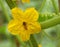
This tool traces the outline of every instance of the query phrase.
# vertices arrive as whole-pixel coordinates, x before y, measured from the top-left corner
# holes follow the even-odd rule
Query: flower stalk
[[[35,35],[31,35],[30,39],[33,46],[34,47],[38,47],[38,44],[34,36]]]
[[[56,16],[58,17],[55,17],[51,19],[40,23],[42,28],[42,29],[46,29],[56,25],[59,24],[60,24],[60,16]]]

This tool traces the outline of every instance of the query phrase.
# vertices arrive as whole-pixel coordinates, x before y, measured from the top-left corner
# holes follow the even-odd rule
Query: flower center
[[[27,30],[27,23],[25,22],[23,22],[24,29]]]

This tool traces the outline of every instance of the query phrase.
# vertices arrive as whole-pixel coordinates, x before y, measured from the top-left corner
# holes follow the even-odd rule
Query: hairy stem
[[[58,17],[55,17],[51,19],[44,22],[42,22],[40,23],[42,28],[42,29],[46,29],[56,25],[59,24],[60,24],[60,16],[56,16]]]
[[[34,47],[38,47],[38,44],[34,36],[35,35],[31,35],[30,40],[33,46]]]

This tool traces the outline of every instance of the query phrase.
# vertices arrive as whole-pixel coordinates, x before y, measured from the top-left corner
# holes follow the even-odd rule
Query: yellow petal
[[[30,0],[22,0],[23,3],[30,3]]]
[[[41,31],[41,25],[37,22],[33,22],[29,24],[28,25],[28,29],[32,31],[30,31],[31,34],[38,33]]]
[[[19,36],[21,37],[22,41],[28,41],[30,38],[30,33],[26,32],[27,31],[24,31],[20,32]]]
[[[23,11],[19,8],[16,7],[11,10],[12,14],[12,16],[13,18],[18,20],[22,20],[23,16]]]
[[[34,9],[36,8],[28,8],[27,10],[26,8],[25,15],[26,19],[28,19],[30,21],[37,21],[39,16],[38,12]]]
[[[41,43],[40,45],[39,43],[38,47],[42,47]]]
[[[15,35],[19,33],[20,32],[20,28],[22,24],[16,20],[11,20],[8,25],[8,29],[11,34]]]

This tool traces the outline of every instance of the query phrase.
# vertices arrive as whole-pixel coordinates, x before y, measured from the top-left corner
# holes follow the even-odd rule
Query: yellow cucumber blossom
[[[30,0],[22,0],[23,3],[30,3]]]
[[[22,11],[22,10],[16,7],[11,10],[13,19],[9,22],[8,27],[9,32],[14,35],[19,35],[23,41],[25,41],[29,40],[30,36],[30,34],[40,33],[39,32],[41,31],[41,27],[39,23],[37,22],[39,15],[37,11],[36,12],[35,8],[29,8],[25,10],[27,11]]]

